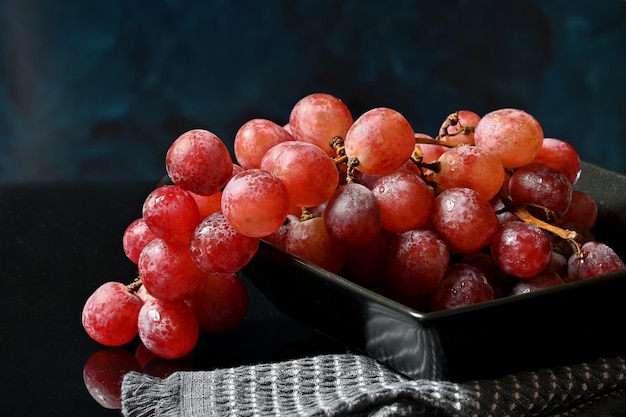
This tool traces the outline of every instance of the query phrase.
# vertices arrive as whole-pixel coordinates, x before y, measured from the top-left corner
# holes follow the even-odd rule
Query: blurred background
[[[263,117],[285,124],[291,108],[301,97],[314,92],[330,92],[345,101],[355,117],[374,106],[389,106],[403,113],[417,131],[435,135],[448,113],[465,108],[482,114],[500,107],[519,107],[534,115],[544,127],[545,136],[567,140],[575,146],[583,159],[626,174],[626,53],[626,1],[459,0],[370,2],[359,0],[197,1],[170,0],[154,1],[66,1],[1,0],[0,5],[0,182],[76,180],[158,180],[164,173],[164,156],[171,141],[190,128],[207,128],[222,138],[231,147],[237,128],[250,118]]]

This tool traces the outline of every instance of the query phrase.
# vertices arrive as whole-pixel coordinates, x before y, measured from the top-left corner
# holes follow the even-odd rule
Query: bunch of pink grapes
[[[162,358],[177,358],[188,354],[196,345],[200,331],[224,332],[238,325],[248,312],[248,293],[238,274],[253,259],[262,240],[293,255],[423,311],[438,311],[515,295],[626,269],[620,257],[606,244],[596,241],[592,233],[599,207],[590,195],[573,188],[582,170],[577,151],[564,140],[544,137],[542,126],[530,113],[514,108],[498,109],[481,116],[465,109],[444,118],[439,132],[433,137],[415,130],[401,112],[385,107],[372,108],[355,119],[345,103],[331,94],[315,93],[300,99],[292,108],[286,125],[258,117],[243,124],[234,137],[234,158],[222,140],[208,130],[189,130],[173,141],[164,160],[169,181],[160,184],[145,198],[141,215],[123,233],[123,248],[129,260],[136,264],[138,279],[130,283],[106,282],[91,295],[84,305],[82,320],[86,333],[102,345],[121,346],[137,337],[149,351]]]

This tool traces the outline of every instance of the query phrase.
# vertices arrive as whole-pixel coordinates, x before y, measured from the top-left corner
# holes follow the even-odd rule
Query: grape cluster
[[[82,318],[84,329],[93,339],[107,346],[121,346],[137,336],[149,351],[162,358],[177,358],[188,354],[196,344],[200,331],[222,332],[237,326],[247,313],[248,294],[237,273],[255,257],[260,240],[423,311],[437,311],[523,293],[626,269],[620,257],[607,245],[595,240],[592,231],[599,210],[591,195],[573,189],[582,169],[577,151],[566,141],[544,137],[542,126],[532,115],[518,108],[497,109],[482,116],[466,109],[447,115],[435,137],[416,131],[399,111],[384,107],[373,108],[354,119],[345,103],[331,94],[315,93],[301,98],[291,110],[288,123],[282,126],[267,119],[252,119],[241,126],[234,138],[234,161],[222,140],[208,130],[196,129],[185,132],[170,145],[165,160],[168,182],[160,184],[145,198],[141,217],[132,222],[123,233],[123,249],[130,261],[137,265],[138,279],[131,283],[107,282],[97,289],[85,303]]]

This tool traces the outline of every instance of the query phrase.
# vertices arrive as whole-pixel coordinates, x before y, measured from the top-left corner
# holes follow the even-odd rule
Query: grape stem
[[[505,206],[514,214],[523,221],[533,224],[540,228],[548,231],[566,240],[573,241],[578,237],[577,232],[570,230],[561,228],[537,218],[531,214],[525,206],[516,206],[507,198],[502,197],[501,199]]]
[[[355,181],[356,179],[354,173],[360,162],[359,162],[358,158],[354,157],[349,157],[347,161],[347,168],[346,181],[347,183],[351,183]]]
[[[463,126],[460,122],[459,112],[454,112],[447,117],[446,121],[442,127],[441,127],[439,135],[435,138],[438,140],[446,136],[450,137],[455,136],[459,134],[463,134],[467,135],[475,130],[475,127],[467,126]],[[448,132],[448,127],[459,125],[460,129],[457,131],[452,133]]]
[[[300,221],[304,221],[309,220],[315,218],[315,216],[311,209],[306,207],[302,207],[301,210],[301,212]]]
[[[526,207],[514,205],[511,200],[505,197],[500,197],[506,208],[508,209],[521,220],[525,222],[530,223],[544,230],[548,231],[569,242],[573,248],[578,260],[576,267],[576,271],[572,276],[568,277],[569,281],[577,280],[579,266],[583,256],[582,250],[579,244],[576,240],[578,236],[577,232],[570,230],[561,228],[537,218],[530,213]]]
[[[467,145],[465,144],[460,144],[452,143],[440,140],[439,137],[433,139],[433,138],[420,137],[416,134],[415,136],[415,140],[416,144],[427,144],[438,145],[451,148],[459,146]],[[451,136],[453,135],[449,135],[447,136]]]
[[[126,286],[126,290],[131,293],[136,293],[143,284],[141,278],[137,277],[134,281],[127,285]]]
[[[345,148],[343,138],[339,136],[334,136],[329,142],[331,148],[335,149],[337,157],[333,158],[336,165],[339,165],[346,162],[348,159],[345,152]]]

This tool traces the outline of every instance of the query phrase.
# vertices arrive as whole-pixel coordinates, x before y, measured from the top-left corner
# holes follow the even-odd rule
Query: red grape
[[[500,268],[507,273],[519,278],[529,278],[538,274],[547,266],[551,259],[552,245],[549,237],[543,230],[532,224],[520,221],[510,221],[501,225],[496,232],[491,241],[491,253],[494,259]]]
[[[294,140],[293,136],[281,126],[268,119],[256,118],[248,121],[241,126],[235,135],[233,147],[235,156],[240,166],[245,169],[260,168],[262,159],[267,150],[279,143]]]
[[[201,195],[189,192],[195,200],[198,207],[199,215],[200,219],[203,219],[212,214],[220,210],[221,210],[221,202],[222,192],[218,190],[216,193],[209,195]]]
[[[329,200],[323,213],[324,222],[330,238],[346,247],[358,247],[367,244],[379,233],[381,226],[381,214],[378,202],[373,193],[366,187],[357,183],[349,183],[338,188]]]
[[[415,154],[421,157],[423,163],[431,163],[438,160],[438,159],[442,153],[449,149],[448,147],[432,143],[420,143],[420,139],[433,140],[432,136],[422,133],[416,132],[414,135],[417,143],[415,144],[414,153]]]
[[[345,138],[348,130],[354,121],[350,111],[344,102],[332,95],[324,93],[313,93],[302,98],[294,105],[290,113],[289,120],[289,127],[294,139],[316,145],[320,148],[328,155],[332,157],[336,156],[336,150],[331,147],[330,142],[333,137]]]
[[[375,238],[366,244],[357,248],[347,248],[346,252],[345,269],[351,278],[362,283],[370,283],[382,281],[385,277],[386,273],[386,260],[388,249],[394,234],[381,229]]]
[[[292,224],[300,222],[300,217],[292,214],[288,214],[285,221],[276,231],[269,235],[262,237],[262,241],[263,240],[281,249],[284,249],[284,245],[287,235]]]
[[[138,263],[140,253],[149,242],[156,238],[156,236],[149,228],[146,224],[143,218],[138,218],[129,224],[129,225],[125,230],[123,234],[123,241],[122,243],[124,252],[130,261],[136,264]]]
[[[450,258],[449,250],[444,240],[431,230],[422,230],[414,229],[396,235],[393,239],[389,248],[386,262],[388,275],[387,282],[394,292],[410,297],[417,297],[430,293],[440,282],[448,266]]]
[[[430,306],[433,311],[445,310],[474,304],[494,299],[494,292],[483,273],[476,267],[468,264],[458,263],[449,266],[440,282],[430,295]]]
[[[155,235],[169,242],[180,243],[184,243],[188,242],[190,236],[200,219],[200,217],[197,204],[191,194],[181,187],[173,185],[164,185],[153,190],[146,198],[143,205],[143,217],[146,224]]]
[[[270,172],[272,172],[274,168],[275,162],[277,158],[284,150],[292,145],[292,141],[286,141],[277,144],[268,149],[262,157],[260,165],[260,169]]]
[[[184,356],[191,352],[195,346],[199,336],[199,327],[198,322],[191,308],[182,302],[173,303],[154,298],[144,303],[139,313],[137,321],[139,337],[146,348],[161,358],[173,359]]]
[[[474,144],[474,130],[481,118],[477,113],[467,110],[460,110],[448,116],[442,123],[440,130],[440,140],[456,144]]]
[[[483,273],[494,292],[494,298],[499,298],[510,295],[510,291],[515,279],[501,269],[490,254],[486,252],[474,252],[476,253],[467,254],[463,256],[460,262],[474,266]]]
[[[259,244],[259,238],[252,237],[241,234],[231,225],[220,210],[204,219],[196,228],[191,238],[191,255],[193,260],[201,269],[210,274],[230,274],[238,272],[248,263],[257,252]]]
[[[497,229],[499,223],[495,213],[489,202],[482,197],[478,192],[469,188],[451,188],[441,192],[434,200],[433,207],[432,224],[434,228],[444,239],[452,252],[458,254],[465,254],[477,252],[487,246]]]
[[[339,243],[331,239],[328,233],[323,217],[314,217],[314,218],[298,222],[292,223],[289,228],[285,237],[284,244],[284,249],[288,252],[312,263],[330,272],[339,273],[342,269],[344,265],[346,256],[346,248]]]
[[[380,207],[382,227],[391,232],[398,233],[424,226],[432,213],[433,201],[435,197],[434,189],[419,176],[404,169],[399,169],[389,174],[380,176],[372,185],[372,191]]]
[[[517,295],[531,292],[546,288],[548,288],[561,285],[565,283],[559,274],[553,271],[547,271],[545,270],[532,277],[524,279],[521,279],[516,282],[511,290],[511,295]]]
[[[538,163],[549,166],[564,174],[572,185],[576,183],[581,173],[581,162],[578,154],[572,145],[560,139],[552,138],[544,138],[541,148],[531,163]]]
[[[206,280],[206,273],[199,268],[193,260],[188,245],[172,245],[161,239],[157,238],[148,244],[141,253],[138,264],[138,273],[146,290],[154,297],[170,301],[181,301],[186,298],[201,290]]]
[[[270,234],[280,227],[285,220],[290,207],[288,190],[282,181],[275,175],[262,169],[253,168],[245,170],[231,178],[223,189],[221,201],[221,209],[225,218],[239,233],[253,237],[262,237]]]
[[[568,259],[562,254],[554,250],[554,246],[552,252],[550,261],[544,269],[543,272],[548,272],[548,271],[557,273],[561,278],[568,276],[567,263]]]
[[[82,313],[82,324],[87,334],[100,344],[108,346],[121,346],[131,341],[137,334],[137,317],[143,303],[141,299],[129,291],[123,283],[110,281],[103,284],[86,300]]]
[[[592,196],[582,191],[576,190],[572,190],[571,202],[566,212],[561,216],[560,221],[562,223],[567,223],[572,222],[581,224],[588,229],[592,229],[597,220],[598,214],[598,207],[596,202]]]
[[[537,120],[530,114],[520,109],[508,108],[495,110],[483,116],[475,128],[474,139],[476,146],[489,150],[499,158],[505,168],[511,169],[520,167],[530,163],[541,149],[544,136],[543,129]]]
[[[223,187],[233,173],[233,163],[228,149],[222,141],[213,133],[202,129],[194,129],[184,133],[171,144],[166,155],[166,170],[173,183],[196,194],[205,195],[213,194]]]
[[[626,268],[623,261],[617,253],[610,247],[606,244],[599,242],[594,241],[586,243],[581,246],[582,255],[579,257],[577,253],[572,254],[568,260],[568,272],[570,276],[579,279],[585,279],[625,270]]]
[[[509,192],[510,198],[515,205],[532,205],[545,207],[551,211],[559,218],[566,212],[570,205],[572,197],[572,188],[570,183],[567,179],[564,174],[554,169],[542,164],[529,164],[516,170],[509,180]]]
[[[301,207],[311,207],[325,203],[335,191],[339,183],[339,173],[333,160],[323,151],[318,147],[309,143],[297,141],[289,142],[275,158],[271,172],[279,178],[286,186],[291,204]]]
[[[498,157],[488,150],[474,146],[458,146],[445,151],[438,159],[440,166],[439,170],[435,173],[434,180],[441,189],[445,189],[459,187],[471,188],[477,191],[484,199],[488,200],[492,198],[499,192],[505,178],[505,173],[504,168]]]
[[[219,333],[227,331],[235,327],[243,321],[248,310],[248,305],[249,301],[247,289],[241,280],[236,274],[218,276],[214,275],[207,275],[205,284],[202,289],[184,302],[192,308],[202,330],[212,333]]]
[[[387,174],[401,167],[411,156],[415,147],[415,135],[412,127],[403,115],[392,109],[381,107],[368,110],[356,120],[347,133],[344,141],[346,156],[358,160],[358,170],[368,174]]]

